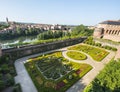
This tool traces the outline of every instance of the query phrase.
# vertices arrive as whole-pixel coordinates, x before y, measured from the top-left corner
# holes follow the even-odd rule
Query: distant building
[[[93,29],[94,31],[95,27],[96,26],[88,26],[88,29]]]
[[[11,21],[8,20],[8,18],[6,18],[6,22],[10,25],[9,26],[8,28],[4,28],[3,30],[0,30],[0,34],[2,34],[12,32],[12,33],[16,32],[17,28],[19,28],[23,30],[24,31],[27,29],[36,28],[42,30],[40,31],[54,30],[66,30],[66,28],[67,30],[66,25],[61,25],[55,24],[57,25],[46,24],[42,24],[28,23],[23,23]]]
[[[120,42],[120,20],[116,21],[110,20],[109,21],[105,21],[98,24],[95,29],[94,32],[93,36],[98,38],[109,39],[115,41]]]

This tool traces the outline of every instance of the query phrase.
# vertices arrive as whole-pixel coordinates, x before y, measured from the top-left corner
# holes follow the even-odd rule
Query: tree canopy
[[[84,25],[80,25],[76,27],[72,30],[71,34],[74,35],[89,36],[93,34],[93,30],[89,29],[85,26]]]
[[[112,60],[114,61],[112,61],[107,65],[106,66],[98,75],[90,85],[85,88],[84,92],[120,92],[120,60],[116,62],[117,61]]]

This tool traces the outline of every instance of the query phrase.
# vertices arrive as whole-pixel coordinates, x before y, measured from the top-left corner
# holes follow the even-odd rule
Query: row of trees
[[[43,32],[45,33],[41,33],[36,37],[40,40],[44,40],[48,39],[61,38],[67,36],[71,35],[70,34],[70,32],[65,32],[58,30],[60,31],[54,31],[56,32],[51,31]]]
[[[40,40],[44,40],[49,39],[59,38],[66,37],[64,36],[71,38],[69,37],[80,36],[91,36],[93,34],[93,30],[88,29],[88,28],[83,25],[81,25],[76,27],[70,32],[59,31],[61,30],[57,31],[54,32],[50,31],[49,31],[42,33],[41,33],[36,37]]]
[[[120,60],[117,61],[117,62],[113,60],[113,61],[108,64],[100,73],[94,80],[90,85],[85,88],[84,92],[120,92],[120,73],[119,75],[120,71]]]
[[[15,31],[12,31],[12,30],[7,33],[0,34],[0,39],[3,40],[7,40],[12,39],[23,36],[32,36],[37,35],[42,32],[42,30],[38,28],[33,28],[27,29],[29,28],[25,29],[17,27]]]
[[[96,46],[110,50],[115,51],[117,51],[117,48],[110,46],[106,45],[102,45],[102,44],[94,41],[93,38],[94,37],[89,37],[88,39],[83,42],[90,45]]]

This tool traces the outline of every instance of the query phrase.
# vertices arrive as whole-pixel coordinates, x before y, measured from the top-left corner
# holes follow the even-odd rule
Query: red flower
[[[79,68],[76,72],[76,74],[78,74],[79,75],[81,71]]]
[[[56,86],[56,89],[59,89],[65,86],[65,83],[63,81],[59,82]]]

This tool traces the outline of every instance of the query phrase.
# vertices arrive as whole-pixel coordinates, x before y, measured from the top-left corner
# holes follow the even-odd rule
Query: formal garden
[[[109,53],[109,52],[101,48],[98,48],[91,46],[83,44],[78,44],[80,45],[76,45],[68,48],[68,50],[72,50],[81,51],[89,55],[96,61],[100,61],[106,57]]]
[[[84,54],[78,51],[69,51],[67,52],[67,56],[68,56],[73,59],[78,60],[83,60],[87,59],[87,56]]]
[[[55,52],[43,55],[37,57],[31,58],[27,60],[27,63],[25,63],[25,66],[36,87],[38,90],[38,92],[50,92],[48,91],[55,92],[64,92],[74,84],[82,77],[88,72],[92,69],[92,66],[91,66],[87,64],[72,62],[63,58],[62,53],[63,52],[57,51],[59,52]]]

